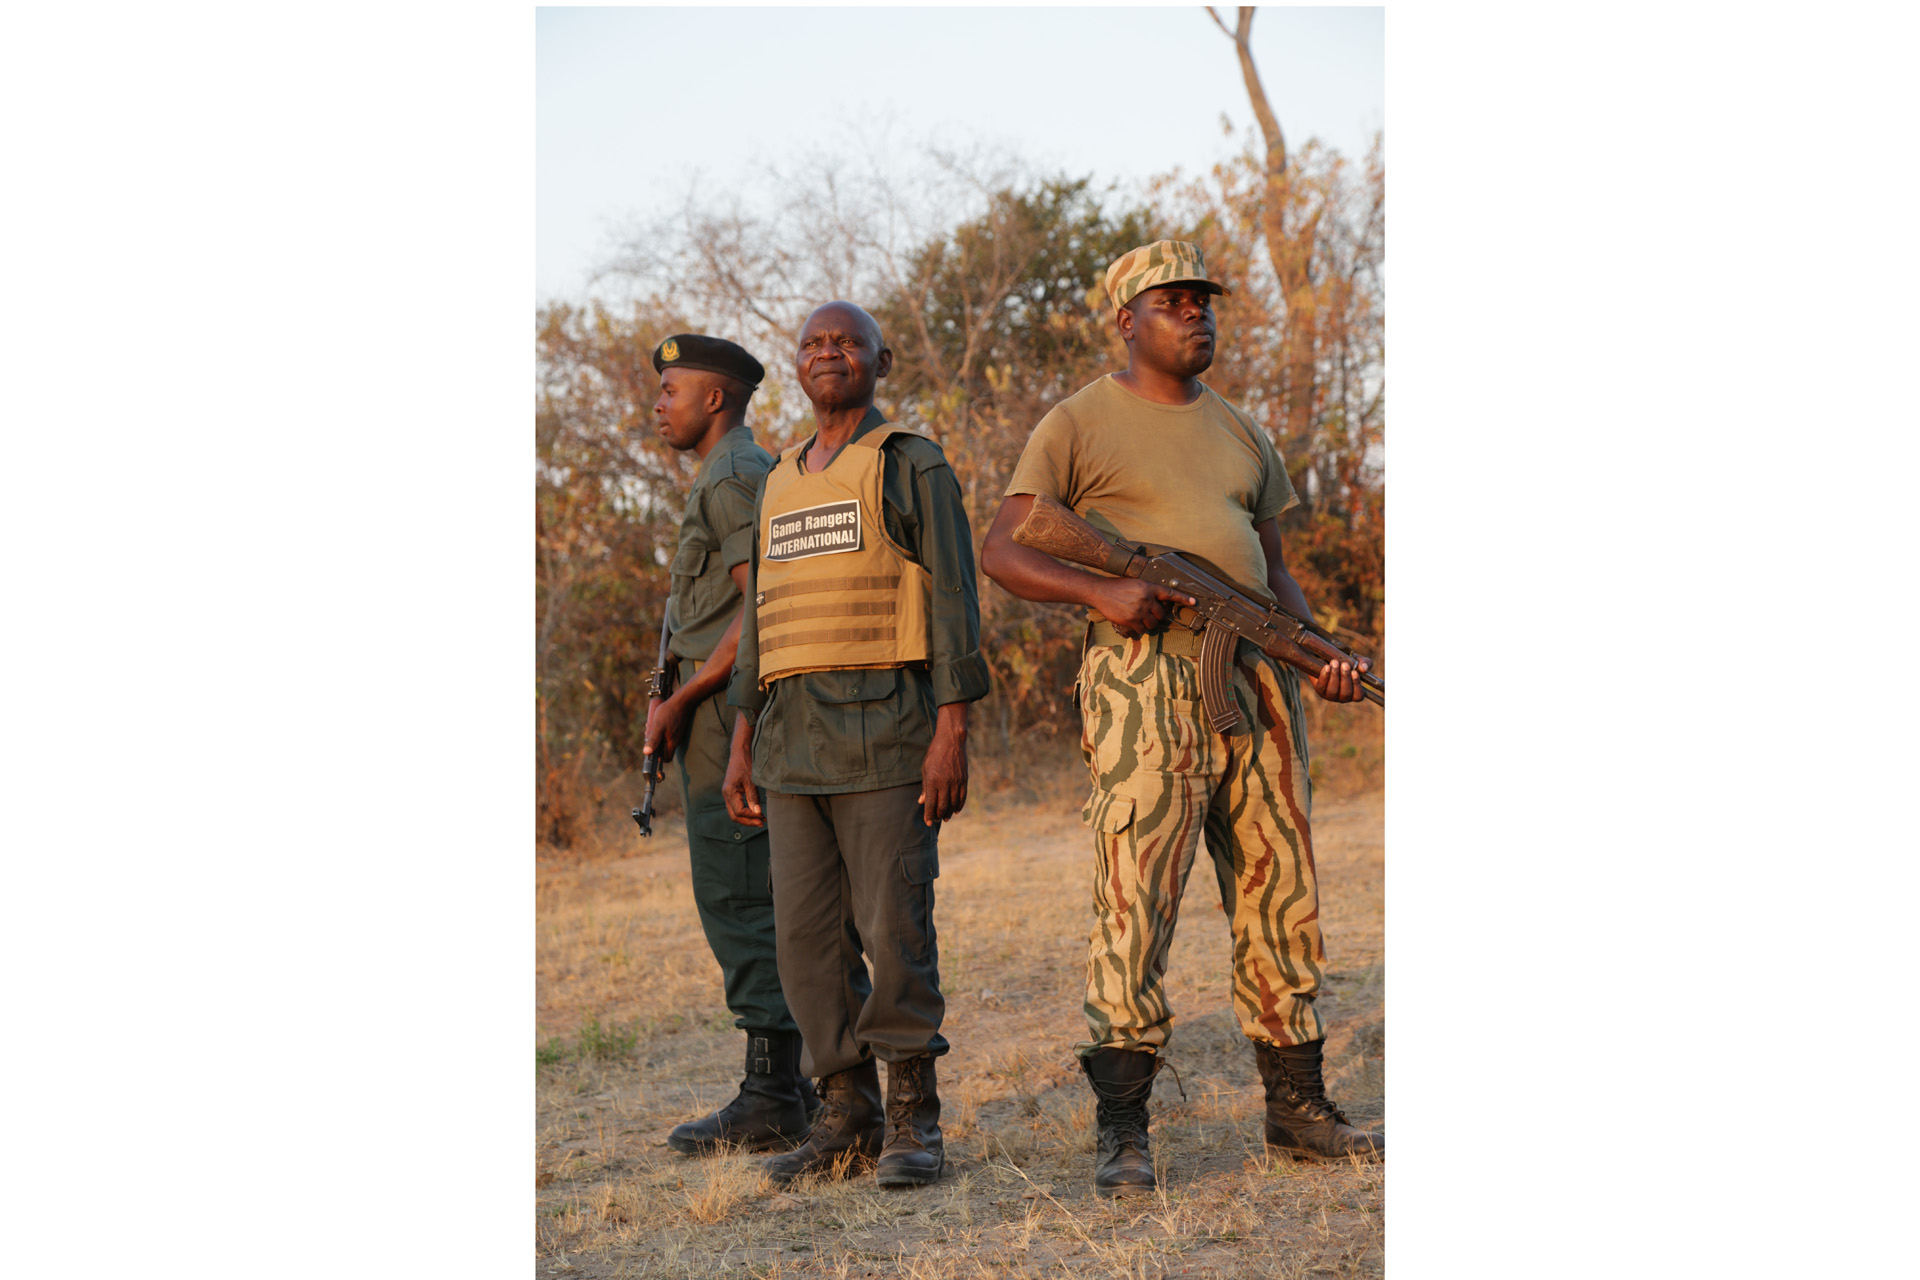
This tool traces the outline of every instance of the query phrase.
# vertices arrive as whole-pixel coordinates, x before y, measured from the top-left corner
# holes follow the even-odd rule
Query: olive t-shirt
[[[1157,544],[1200,555],[1263,599],[1272,601],[1265,556],[1254,527],[1298,503],[1281,458],[1265,431],[1203,384],[1199,399],[1186,406],[1163,405],[1133,394],[1107,374],[1053,407],[1034,429],[1004,495],[1046,494],[1105,532],[1130,542]]]

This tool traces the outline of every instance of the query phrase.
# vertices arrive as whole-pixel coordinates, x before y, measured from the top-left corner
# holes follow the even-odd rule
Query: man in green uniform
[[[816,435],[784,453],[767,476],[757,521],[752,602],[742,626],[729,702],[741,710],[724,790],[733,819],[771,830],[779,969],[824,1105],[805,1145],[767,1163],[776,1181],[877,1159],[881,1186],[935,1182],[945,1167],[934,1061],[947,1051],[933,917],[938,824],[961,810],[967,795],[967,704],[987,694],[970,530],[957,481],[937,443],[890,426],[874,406],[875,387],[893,363],[877,323],[863,309],[837,301],[814,311],[799,336],[795,373],[815,412]],[[888,1062],[886,1100],[880,1098],[876,1058]]]
[[[695,901],[707,940],[722,970],[727,1005],[748,1037],[745,1076],[737,1096],[722,1109],[673,1129],[668,1146],[689,1155],[739,1146],[753,1151],[791,1145],[803,1137],[814,1092],[799,1069],[800,1039],[778,981],[767,833],[730,821],[721,794],[733,718],[724,698],[741,623],[743,594],[752,550],[754,507],[772,459],[743,423],[747,402],[765,374],[762,364],[732,341],[695,334],[677,334],[662,341],[652,357],[662,388],[654,409],[659,434],[673,449],[696,452],[702,467],[688,496],[672,566],[670,660],[678,662],[678,686],[670,698],[650,701],[644,751],[676,756],[685,800]]]
[[[1378,1157],[1385,1138],[1355,1129],[1325,1096],[1320,1058],[1325,1031],[1314,1005],[1325,964],[1309,825],[1310,785],[1298,682],[1293,671],[1241,641],[1231,682],[1246,728],[1228,737],[1212,729],[1199,703],[1196,634],[1167,626],[1170,606],[1194,602],[1163,587],[1071,567],[1011,540],[1038,494],[1047,494],[1119,540],[1174,547],[1204,557],[1247,592],[1311,619],[1310,608],[1284,565],[1277,516],[1297,502],[1281,459],[1264,430],[1198,380],[1214,358],[1213,294],[1224,293],[1191,243],[1163,241],[1129,252],[1110,266],[1105,281],[1128,352],[1128,369],[1103,377],[1055,406],[1035,428],[981,552],[988,575],[1021,598],[1086,605],[1092,622],[1077,689],[1092,790],[1084,815],[1096,838],[1095,929],[1090,940],[1086,1004],[1092,1039],[1077,1046],[1097,1099],[1097,1191],[1106,1196],[1154,1189],[1145,1104],[1173,1021],[1162,981],[1182,891],[1204,833],[1234,937],[1233,1001],[1267,1089],[1266,1138],[1277,1151],[1316,1158]],[[1355,668],[1330,663],[1312,683],[1323,699],[1350,702],[1360,697]]]

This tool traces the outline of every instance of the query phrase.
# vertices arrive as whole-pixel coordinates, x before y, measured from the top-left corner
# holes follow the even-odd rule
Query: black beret
[[[669,367],[689,368],[722,374],[756,388],[764,378],[765,370],[761,363],[743,348],[728,340],[704,335],[683,333],[669,336],[655,350],[651,360],[657,373]]]

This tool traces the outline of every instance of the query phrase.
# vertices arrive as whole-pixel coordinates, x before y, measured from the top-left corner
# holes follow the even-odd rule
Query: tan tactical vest
[[[785,450],[766,478],[762,509],[764,522],[756,581],[759,675],[762,688],[781,677],[812,671],[895,666],[929,659],[930,574],[887,537],[882,513],[883,441],[903,428],[882,426],[847,444],[823,472],[808,473],[800,456],[804,443]]]

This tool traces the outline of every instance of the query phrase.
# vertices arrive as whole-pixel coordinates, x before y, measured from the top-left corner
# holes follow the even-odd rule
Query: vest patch
[[[764,560],[784,562],[820,555],[861,550],[862,532],[858,500],[850,499],[801,509],[770,517],[767,545],[762,554]]]

